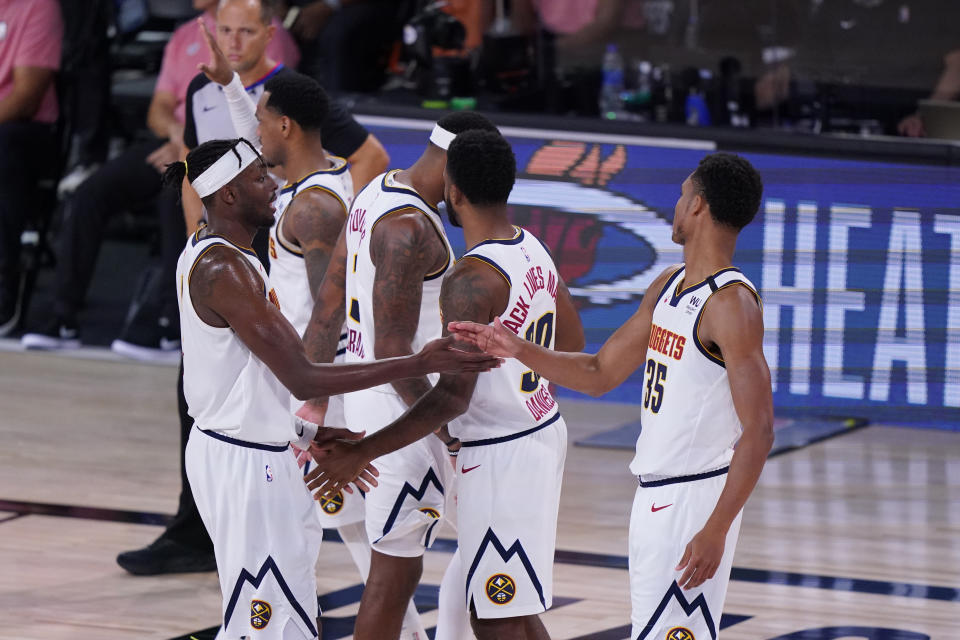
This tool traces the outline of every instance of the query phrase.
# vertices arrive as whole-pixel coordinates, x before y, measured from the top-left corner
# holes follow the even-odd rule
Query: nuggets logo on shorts
[[[268,297],[271,303],[275,305],[278,310],[280,310],[280,303],[277,295],[274,289],[271,288],[269,292]]]
[[[342,491],[328,499],[328,498],[321,496],[319,496],[320,505],[323,512],[329,515],[333,515],[339,512],[343,508],[344,502],[344,497]]]
[[[267,626],[271,618],[272,612],[271,604],[261,600],[251,600],[251,625],[254,629],[261,630]]]
[[[269,253],[271,258],[276,259],[278,258],[273,237],[269,237]]]
[[[435,519],[440,519],[440,513],[435,509],[427,507],[423,507],[418,510],[422,512]]]
[[[674,627],[667,632],[666,640],[695,640],[694,634],[689,629],[682,627]]]
[[[491,602],[498,605],[505,605],[512,601],[515,595],[516,586],[512,578],[505,574],[495,574],[489,578],[486,584],[486,593]]]

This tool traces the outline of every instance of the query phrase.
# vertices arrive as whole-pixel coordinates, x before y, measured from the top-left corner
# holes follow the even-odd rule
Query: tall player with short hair
[[[754,218],[762,197],[762,179],[748,161],[736,155],[718,153],[707,156],[683,183],[673,220],[673,240],[683,246],[685,263],[666,269],[650,286],[637,312],[594,354],[560,354],[520,340],[500,324],[481,326],[470,323],[453,323],[449,329],[492,354],[515,358],[559,385],[598,396],[614,388],[639,368],[644,372],[642,427],[630,469],[640,479],[632,510],[630,530],[630,567],[633,639],[716,638],[744,506],[759,477],[773,442],[773,405],[769,370],[762,350],[763,322],[757,289],[732,264],[738,233]]]
[[[454,257],[436,207],[443,198],[443,178],[447,146],[456,135],[470,129],[497,130],[487,118],[472,112],[455,112],[439,120],[422,155],[409,169],[388,171],[371,181],[357,196],[324,280],[311,325],[316,325],[316,342],[307,342],[308,352],[320,362],[331,361],[345,315],[348,333],[346,362],[356,362],[411,353],[428,340],[443,334],[438,308],[442,281],[453,265]],[[365,497],[367,533],[373,548],[370,573],[361,602],[354,635],[359,640],[403,637],[408,640],[424,632],[401,626],[401,617],[420,580],[424,550],[430,546],[445,505],[452,470],[444,445],[457,446],[443,425],[437,425],[438,437],[421,440],[376,461],[381,474],[378,488]],[[347,425],[373,431],[395,420],[429,390],[433,381],[423,376],[348,395],[343,399]]]
[[[540,640],[549,637],[538,615],[552,605],[552,571],[561,484],[566,451],[566,427],[545,379],[514,360],[492,375],[446,375],[402,417],[358,443],[333,445],[331,454],[318,460],[318,470],[308,475],[311,489],[336,491],[373,460],[419,440],[447,422],[451,433],[460,439],[457,509],[461,600],[459,606],[470,611],[473,630],[480,640],[499,638]],[[532,234],[509,223],[506,201],[515,181],[515,158],[508,142],[495,131],[467,131],[456,136],[449,147],[446,171],[445,201],[450,222],[463,228],[468,250],[444,281],[440,297],[442,319],[487,323],[499,319],[515,333],[548,349],[581,350],[584,332],[572,301],[547,248]]]
[[[260,638],[289,640],[318,638],[315,563],[322,533],[294,457],[287,450],[290,443],[310,448],[330,437],[348,437],[344,429],[323,429],[290,415],[290,393],[302,398],[346,392],[406,377],[466,366],[483,368],[490,364],[437,340],[418,355],[373,363],[320,365],[309,362],[299,336],[280,311],[281,304],[260,261],[249,246],[257,229],[272,224],[275,186],[260,155],[246,139],[210,141],[199,146],[183,162],[170,164],[164,177],[166,183],[180,185],[186,177],[202,199],[210,221],[190,237],[178,262],[177,281],[183,341],[184,391],[194,423],[185,454],[187,473],[201,516],[213,539],[223,598],[223,622],[219,638],[239,638],[250,634],[250,624]],[[375,484],[369,468],[360,485]]]

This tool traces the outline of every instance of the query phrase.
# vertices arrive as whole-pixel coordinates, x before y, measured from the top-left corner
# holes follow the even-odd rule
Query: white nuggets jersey
[[[560,279],[551,255],[541,242],[526,230],[516,228],[516,236],[505,240],[487,240],[470,249],[462,258],[482,261],[497,271],[510,286],[509,301],[500,319],[504,326],[523,338],[552,349],[555,341],[556,321],[556,298]],[[512,436],[556,419],[559,415],[557,405],[548,388],[548,382],[515,359],[508,359],[499,368],[480,374],[468,411],[450,424],[450,432],[465,443]]]
[[[375,328],[373,312],[373,297],[376,267],[372,260],[370,244],[374,228],[383,219],[394,214],[416,211],[427,217],[446,246],[448,256],[446,264],[439,270],[426,276],[423,283],[419,322],[412,344],[414,354],[430,341],[441,336],[442,328],[439,306],[439,298],[442,280],[453,264],[453,251],[445,234],[442,221],[436,209],[422,198],[414,189],[395,180],[396,170],[391,170],[373,179],[355,198],[349,218],[346,235],[347,259],[345,304],[348,339],[345,360],[350,363],[375,360],[374,346]],[[376,392],[396,394],[390,383],[372,388]],[[363,395],[349,394],[344,398],[348,404],[357,400]],[[429,378],[434,384],[438,376],[434,373]]]
[[[302,250],[283,236],[281,229],[287,210],[297,195],[312,189],[320,190],[331,195],[342,204],[345,220],[353,199],[353,186],[346,159],[331,157],[332,168],[314,172],[296,182],[285,186],[279,190],[276,202],[276,220],[269,233],[269,248],[272,282],[282,303],[282,312],[302,337],[313,311],[314,303],[307,277]]]
[[[738,269],[732,267],[721,270],[701,282],[680,288],[686,269],[681,266],[668,280],[661,291],[654,308],[644,372],[641,432],[636,445],[636,454],[630,467],[631,471],[645,480],[691,475],[716,470],[728,465],[733,455],[733,448],[743,429],[734,407],[724,361],[709,351],[699,340],[698,331],[705,307],[711,295],[728,286],[746,286],[760,300],[755,288]]]
[[[190,282],[195,264],[210,248],[220,245],[242,253],[263,280],[263,295],[279,307],[278,298],[261,263],[252,249],[240,247],[219,236],[209,235],[201,239],[199,230],[189,239],[178,261],[177,270],[178,304],[180,312],[184,375],[184,393],[191,415],[199,429],[216,431],[247,442],[283,444],[298,438],[290,416],[290,393],[269,369],[243,344],[230,327],[214,327],[204,322],[197,314],[190,295]]]

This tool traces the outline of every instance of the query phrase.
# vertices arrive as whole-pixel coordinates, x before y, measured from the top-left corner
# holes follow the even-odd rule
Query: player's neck
[[[502,240],[514,238],[516,230],[507,217],[505,208],[493,210],[484,210],[480,212],[466,210],[460,212],[463,226],[465,242],[467,247],[473,247],[482,242],[489,240]]]
[[[245,72],[239,73],[240,79],[245,88],[253,84],[262,79],[275,67],[277,63],[265,55],[258,63]]]
[[[287,151],[287,156],[283,166],[287,181],[291,183],[297,181],[314,172],[331,168],[333,164],[327,157],[318,138],[316,144],[305,142],[301,144],[292,145]]]
[[[700,281],[722,269],[732,266],[733,257],[736,245],[736,236],[730,236],[723,234],[694,239],[683,246],[685,268],[684,279],[684,286]]]
[[[215,235],[226,239],[233,244],[238,246],[247,248],[252,246],[253,238],[257,229],[236,220],[214,216],[209,216],[210,218],[206,228],[207,235]]]

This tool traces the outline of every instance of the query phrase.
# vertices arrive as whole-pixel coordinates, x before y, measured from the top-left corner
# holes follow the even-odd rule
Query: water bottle
[[[601,117],[607,119],[616,119],[624,113],[622,94],[624,87],[624,66],[623,59],[614,43],[607,44],[602,66],[602,82],[598,104]]]

